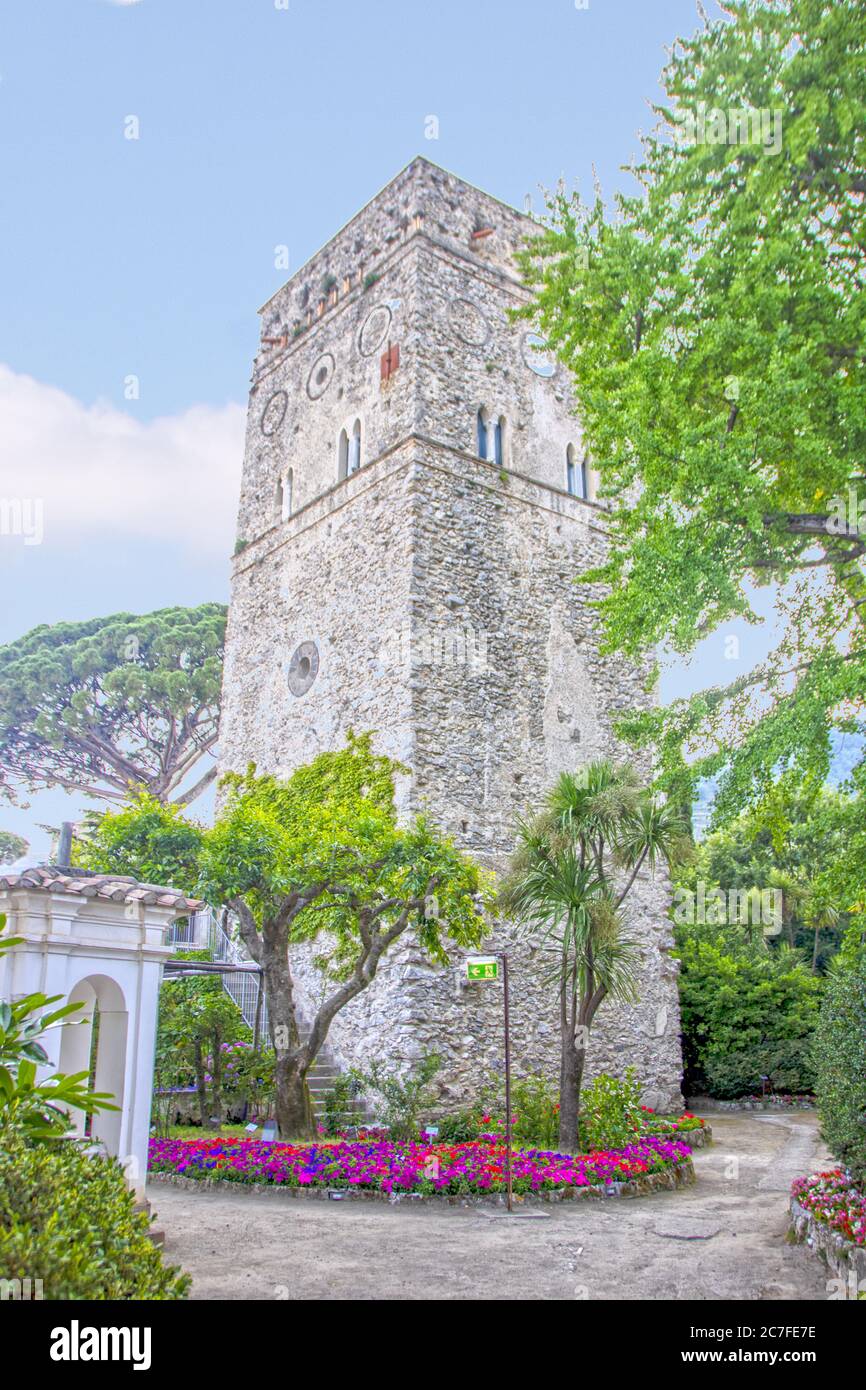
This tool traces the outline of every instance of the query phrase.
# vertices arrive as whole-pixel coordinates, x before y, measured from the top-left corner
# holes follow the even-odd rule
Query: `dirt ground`
[[[815,1116],[807,1112],[780,1115],[761,1112],[710,1116],[716,1143],[694,1153],[697,1181],[693,1187],[643,1198],[529,1206],[515,1216],[495,1207],[307,1201],[226,1191],[195,1193],[152,1183],[148,1192],[166,1236],[166,1256],[193,1275],[193,1299],[355,1299],[411,1300],[492,1299],[820,1300],[828,1298],[825,1269],[807,1249],[786,1244],[788,1190],[793,1178],[830,1163],[817,1133]]]

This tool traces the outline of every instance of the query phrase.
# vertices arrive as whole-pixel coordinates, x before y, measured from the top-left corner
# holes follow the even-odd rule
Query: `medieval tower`
[[[343,747],[347,729],[376,731],[375,745],[412,769],[399,794],[404,811],[423,810],[485,865],[502,869],[511,846],[515,814],[536,805],[557,773],[617,749],[611,726],[620,713],[644,705],[643,672],[597,651],[596,621],[575,575],[600,559],[604,546],[603,517],[585,461],[566,372],[548,357],[527,324],[507,314],[525,300],[513,252],[532,225],[525,217],[420,157],[416,158],[268,301],[251,385],[227,646],[221,738],[222,767],[286,773],[322,750]],[[498,990],[461,985],[459,968],[432,967],[406,944],[385,961],[374,984],[335,1019],[328,1044],[343,1065],[379,1058],[402,1066],[433,1049],[443,1056],[443,1102],[457,1102],[502,1067],[501,1002]],[[666,880],[646,875],[632,892],[628,925],[643,947],[639,1003],[602,1008],[593,1031],[588,1072],[636,1067],[648,1105],[680,1104],[679,1016]],[[528,948],[512,945],[514,1069],[559,1072],[555,1000]],[[301,999],[322,992],[309,962],[298,972]]]

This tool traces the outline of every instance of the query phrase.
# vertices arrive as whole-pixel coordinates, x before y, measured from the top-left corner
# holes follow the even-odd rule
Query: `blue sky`
[[[450,0],[412,5],[392,0],[253,0],[29,0],[4,6],[0,66],[0,218],[0,496],[45,498],[42,543],[0,535],[1,641],[10,641],[39,623],[226,598],[248,378],[258,334],[257,308],[287,276],[274,268],[274,247],[285,243],[294,271],[417,152],[513,204],[563,175],[588,192],[595,168],[606,193],[634,185],[619,168],[638,150],[637,131],[648,128],[665,46],[700,23],[692,0],[591,0],[584,10],[570,0]],[[56,793],[39,797],[28,812],[0,808],[0,825],[31,835],[36,856],[45,851],[45,836],[33,824],[78,814],[79,804]],[[732,676],[719,633],[669,688],[702,685]],[[747,664],[767,650],[765,634],[745,633],[740,658]],[[438,117],[439,139],[425,140],[425,120]]]

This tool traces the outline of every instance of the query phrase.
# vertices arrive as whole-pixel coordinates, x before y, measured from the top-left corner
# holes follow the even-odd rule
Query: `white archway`
[[[98,1020],[94,1090],[111,1093],[118,1109],[94,1115],[90,1133],[123,1163],[130,1185],[142,1194],[145,1185],[159,993],[164,962],[172,953],[167,940],[171,923],[203,906],[172,889],[137,883],[131,878],[38,868],[0,875],[0,913],[7,914],[7,935],[24,938],[0,959],[0,1000],[11,1000],[36,992],[84,1006],[60,1027],[48,1030],[42,1041],[49,1059],[44,1071],[86,1072],[90,1069],[95,1016]],[[78,1111],[69,1117],[72,1131],[85,1133],[85,1118]]]
[[[104,1143],[109,1152],[121,1153],[121,1126],[125,1093],[125,1072],[129,1017],[123,992],[115,979],[103,974],[95,974],[81,979],[69,992],[68,1003],[81,1003],[83,1007],[70,1017],[62,1026],[58,1066],[62,1073],[89,1071],[93,1059],[94,1017],[98,1019],[93,1090],[111,1094],[118,1109],[93,1114],[90,1127],[91,1138]],[[87,1116],[76,1110],[70,1117],[74,1131],[84,1135]]]

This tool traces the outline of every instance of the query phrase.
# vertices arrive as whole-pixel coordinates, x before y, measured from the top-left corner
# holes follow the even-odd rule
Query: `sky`
[[[21,525],[0,536],[0,644],[41,624],[226,599],[250,369],[259,334],[257,309],[288,276],[275,267],[275,248],[288,246],[290,275],[419,152],[514,206],[563,177],[588,193],[596,175],[606,196],[636,188],[622,168],[639,149],[638,132],[649,129],[667,44],[700,24],[693,0],[440,0],[435,4],[365,0],[0,0],[0,499],[21,499]],[[33,798],[29,808],[0,807],[0,827],[27,835],[35,860],[48,853],[42,824],[77,817],[87,803],[54,791]],[[724,656],[726,633],[718,633],[664,681],[663,694],[680,693],[732,677]],[[768,633],[738,628],[745,667],[767,651]]]

